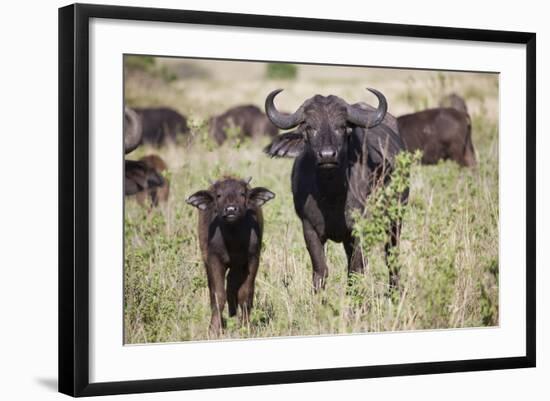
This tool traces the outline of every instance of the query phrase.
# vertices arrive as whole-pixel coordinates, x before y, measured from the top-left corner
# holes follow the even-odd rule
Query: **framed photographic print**
[[[535,33],[525,33],[272,16],[77,4],[59,9],[59,391],[74,396],[82,396],[533,367],[535,362]]]

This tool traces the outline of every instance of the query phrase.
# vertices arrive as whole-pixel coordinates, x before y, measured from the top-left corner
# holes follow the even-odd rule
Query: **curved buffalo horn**
[[[283,89],[278,89],[271,92],[267,97],[265,103],[265,107],[266,113],[272,123],[276,126],[281,129],[288,129],[296,127],[299,123],[303,121],[303,107],[301,107],[293,114],[288,115],[281,113],[275,108],[274,103],[274,99],[276,95],[283,91]]]
[[[374,127],[380,124],[383,120],[386,114],[387,110],[387,102],[385,96],[380,92],[376,90],[371,88],[367,88],[370,92],[374,94],[378,99],[379,105],[375,112],[371,112],[354,107],[350,106],[347,107],[347,120],[356,125],[368,128]]]
[[[125,106],[124,113],[124,150],[126,154],[129,153],[139,146],[141,142],[142,136],[142,126],[140,116],[133,110]]]

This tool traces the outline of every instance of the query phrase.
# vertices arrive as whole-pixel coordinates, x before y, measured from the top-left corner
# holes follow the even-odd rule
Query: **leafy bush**
[[[268,79],[286,79],[288,80],[296,78],[297,74],[297,66],[293,64],[281,63],[268,63],[266,69],[266,75]]]
[[[387,185],[380,185],[376,187],[367,199],[363,215],[356,211],[354,217],[355,222],[353,230],[354,235],[359,239],[363,252],[367,254],[371,252],[376,245],[384,244],[389,241],[389,234],[388,230],[392,222],[401,221],[404,217],[406,205],[402,204],[402,195],[410,186],[410,179],[411,169],[414,164],[419,162],[422,155],[418,150],[415,154],[407,152],[402,152],[396,156],[394,169],[391,174],[391,179]]]
[[[132,70],[137,70],[146,72],[150,71],[155,67],[156,63],[156,59],[151,56],[128,55],[124,57],[124,65],[127,69]]]

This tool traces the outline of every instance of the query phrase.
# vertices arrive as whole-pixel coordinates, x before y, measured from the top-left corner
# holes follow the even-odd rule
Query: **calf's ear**
[[[256,204],[257,206],[261,206],[267,202],[275,197],[275,194],[269,190],[265,188],[261,187],[258,187],[251,189],[249,193],[249,197],[250,201]]]
[[[273,157],[290,157],[290,158],[298,156],[303,150],[304,146],[304,138],[303,134],[296,131],[287,133],[276,136],[274,140],[270,144],[264,148],[264,152]]]
[[[207,209],[214,200],[213,196],[210,192],[205,190],[201,190],[188,197],[185,202],[196,207],[201,210]]]

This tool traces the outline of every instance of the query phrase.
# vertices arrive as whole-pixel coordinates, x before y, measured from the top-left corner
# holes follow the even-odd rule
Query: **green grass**
[[[155,151],[149,148],[139,149],[129,157],[136,158],[147,153],[158,152],[170,166],[171,191],[168,203],[150,211],[142,208],[132,199],[127,200],[125,220],[124,313],[126,343],[164,342],[208,339],[210,312],[206,277],[200,255],[197,234],[197,210],[185,203],[186,196],[208,186],[208,181],[226,173],[253,177],[252,185],[264,186],[276,193],[276,198],[264,206],[265,223],[263,248],[256,286],[255,304],[249,325],[242,327],[236,319],[229,319],[222,338],[265,337],[489,326],[499,323],[498,282],[498,115],[486,100],[473,107],[473,137],[480,163],[476,169],[465,169],[452,162],[443,162],[434,166],[413,165],[410,178],[411,188],[409,203],[405,210],[401,244],[396,263],[400,266],[402,291],[399,297],[388,297],[388,273],[382,245],[371,245],[365,275],[354,277],[351,292],[347,281],[346,258],[341,244],[328,243],[326,247],[329,275],[325,292],[315,295],[312,291],[310,258],[305,248],[299,219],[295,216],[290,189],[291,159],[269,159],[260,151],[266,142],[228,140],[221,148],[213,145],[204,126],[205,112],[190,113],[193,139],[189,145]],[[394,93],[400,108],[407,106],[404,85],[402,93]],[[148,99],[134,87],[132,96],[143,104]],[[259,98],[271,88],[261,83],[254,95]],[[178,108],[183,110],[189,100],[183,97]],[[432,82],[448,82],[436,75]],[[384,90],[384,81],[374,87]],[[486,90],[493,96],[494,88]],[[413,98],[410,108],[418,102]],[[477,86],[466,81],[467,87]],[[213,85],[209,80],[201,85]]]

